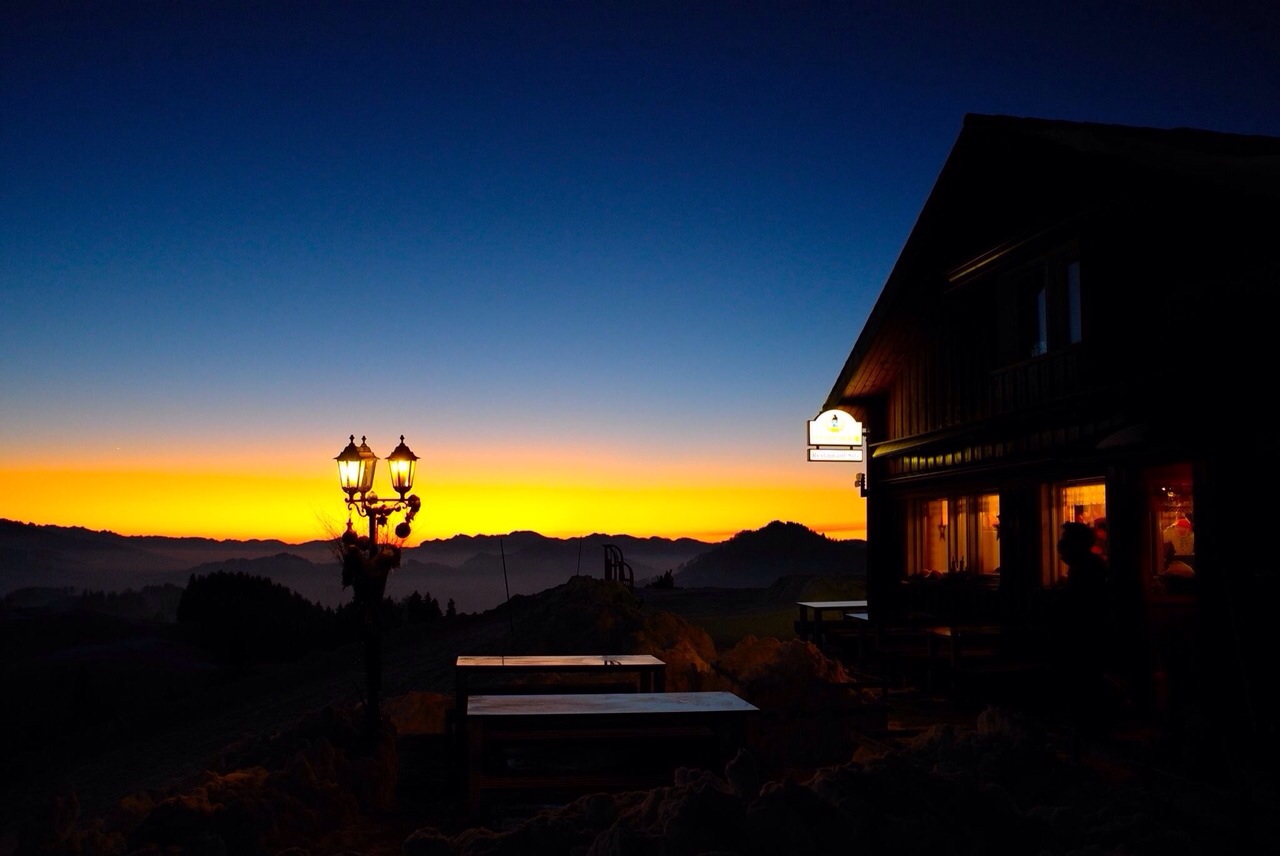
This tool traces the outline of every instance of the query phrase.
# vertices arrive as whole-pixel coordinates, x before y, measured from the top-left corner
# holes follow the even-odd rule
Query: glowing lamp
[[[345,493],[348,512],[348,532],[342,536],[344,545],[351,546],[348,536],[354,536],[350,514],[358,514],[369,521],[368,549],[370,557],[379,556],[378,527],[388,525],[391,515],[400,512],[405,513],[405,521],[395,528],[396,536],[403,539],[410,535],[409,524],[421,508],[421,500],[415,495],[406,495],[413,486],[417,457],[407,446],[402,435],[399,444],[386,459],[393,489],[398,493],[398,499],[382,500],[372,489],[377,459],[363,436],[358,447],[352,434],[349,443],[335,459],[338,463],[340,484]]]
[[[404,436],[401,435],[399,444],[386,459],[388,466],[393,487],[397,492],[402,500],[413,485],[417,456],[404,444]]]
[[[372,487],[377,457],[368,446],[364,436],[359,447],[354,444],[354,435],[351,435],[349,445],[334,459],[338,462],[340,485],[350,499],[357,494],[367,494]]]

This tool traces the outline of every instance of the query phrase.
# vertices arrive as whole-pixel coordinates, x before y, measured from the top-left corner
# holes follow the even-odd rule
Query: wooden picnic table
[[[746,741],[749,717],[759,709],[731,692],[707,692],[474,695],[469,698],[466,720],[467,810],[474,815],[485,791],[585,792],[649,787],[669,783],[677,766],[723,766]]]
[[[822,635],[824,614],[831,612],[842,614],[851,610],[865,609],[869,603],[865,599],[814,601],[798,601],[799,617],[794,627],[800,639],[813,642],[821,648],[824,641]]]

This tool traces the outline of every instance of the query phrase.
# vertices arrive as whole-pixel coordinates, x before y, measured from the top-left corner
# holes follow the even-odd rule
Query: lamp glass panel
[[[338,460],[340,483],[343,491],[356,492],[361,490],[366,463],[362,460]]]
[[[359,484],[358,492],[363,493],[368,493],[372,488],[376,466],[377,457],[370,457],[360,461]]]
[[[403,494],[412,488],[415,469],[415,461],[411,459],[402,459],[389,458],[388,462],[393,488],[399,493]]]
[[[378,459],[367,443],[364,437],[357,451],[361,460],[362,467],[359,473],[359,483],[358,492],[362,494],[368,493],[372,487]]]

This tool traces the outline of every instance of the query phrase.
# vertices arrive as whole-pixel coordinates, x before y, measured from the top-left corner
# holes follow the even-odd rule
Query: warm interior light
[[[388,465],[393,487],[402,498],[412,488],[416,465],[417,456],[404,444],[404,435],[401,435],[399,444],[387,458]]]

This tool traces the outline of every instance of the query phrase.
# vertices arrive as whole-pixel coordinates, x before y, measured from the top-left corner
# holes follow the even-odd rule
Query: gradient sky
[[[969,112],[1280,135],[1280,4],[1149,0],[957,3],[869,2],[230,2],[5,0],[0,18],[0,517],[141,534],[309,540],[340,530],[346,518],[333,460],[353,433],[384,457],[403,436],[420,458],[416,492],[425,503],[409,540],[530,529],[564,538],[593,532],[719,539],[781,519],[837,537],[864,537],[865,510],[847,464],[807,463],[805,421],[816,417]]]

